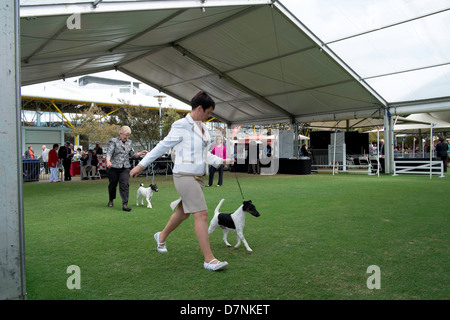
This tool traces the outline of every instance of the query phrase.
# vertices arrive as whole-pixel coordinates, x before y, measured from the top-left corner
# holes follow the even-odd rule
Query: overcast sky
[[[450,0],[303,0],[282,0],[281,2],[303,23],[324,42],[354,70],[389,102],[421,99],[439,96],[450,96],[450,12]],[[381,28],[380,30],[337,42],[332,41]],[[384,27],[411,19],[415,20],[388,28]],[[422,69],[412,72],[403,72],[414,69]],[[425,15],[429,15],[421,19],[415,19]],[[387,74],[402,72],[395,75]]]

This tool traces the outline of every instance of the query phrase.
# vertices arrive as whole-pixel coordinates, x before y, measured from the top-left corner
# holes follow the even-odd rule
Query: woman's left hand
[[[147,150],[143,150],[137,153],[138,157],[143,156],[141,155],[145,155],[149,152]]]
[[[223,162],[224,164],[233,166],[236,161],[235,159],[227,159],[229,158],[223,160],[225,161]]]

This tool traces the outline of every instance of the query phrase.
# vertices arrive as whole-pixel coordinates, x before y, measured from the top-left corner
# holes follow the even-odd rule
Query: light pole
[[[153,97],[156,98],[157,98],[159,106],[159,124],[160,138],[161,141],[162,137],[162,123],[161,125],[162,117],[161,106],[164,98],[166,98],[166,96],[162,95],[157,95]]]

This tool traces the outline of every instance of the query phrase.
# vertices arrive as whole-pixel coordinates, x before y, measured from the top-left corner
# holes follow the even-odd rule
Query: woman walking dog
[[[129,126],[122,126],[117,137],[109,139],[108,148],[106,155],[106,166],[108,170],[109,183],[108,190],[109,198],[108,207],[113,207],[113,202],[116,197],[116,191],[118,183],[119,185],[119,192],[122,199],[122,210],[128,212],[132,209],[128,207],[129,187],[130,158],[138,158],[148,152],[145,150],[135,153],[132,145],[132,141],[128,139],[132,132]]]
[[[210,142],[210,136],[206,127],[202,122],[207,121],[215,107],[215,101],[204,91],[200,91],[191,100],[192,111],[184,118],[173,123],[169,134],[151,151],[143,159],[130,173],[130,177],[137,177],[147,166],[173,147],[175,152],[175,156],[173,172],[174,185],[180,197],[179,199],[171,203],[171,207],[174,212],[163,230],[154,235],[157,245],[157,251],[161,253],[167,252],[165,240],[178,226],[192,214],[195,226],[195,232],[202,252],[204,256],[204,268],[213,271],[221,270],[227,266],[228,262],[222,262],[215,258],[210,247],[208,231],[208,211],[203,191],[208,164],[219,167],[225,160],[208,152],[208,146]]]

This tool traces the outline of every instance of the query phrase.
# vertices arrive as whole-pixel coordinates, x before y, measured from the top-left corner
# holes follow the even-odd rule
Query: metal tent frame
[[[8,240],[11,247],[0,247],[0,257],[8,256],[12,261],[2,262],[0,274],[8,274],[8,283],[16,284],[0,290],[1,298],[22,298],[26,297],[24,272],[22,187],[21,182],[19,117],[20,105],[20,86],[109,70],[119,70],[183,102],[189,102],[193,93],[201,89],[209,91],[217,103],[213,116],[231,125],[277,122],[291,122],[329,121],[365,118],[375,114],[384,119],[386,145],[392,145],[393,115],[405,115],[413,112],[430,112],[450,109],[450,97],[429,97],[425,100],[397,103],[389,101],[373,87],[374,79],[403,75],[416,71],[448,68],[450,62],[436,58],[431,66],[417,66],[380,75],[361,75],[354,63],[336,53],[339,48],[334,41],[324,41],[281,1],[269,0],[184,0],[177,1],[85,0],[22,0],[19,8],[18,1],[0,0],[3,9],[0,13],[6,31],[0,35],[2,65],[8,72],[0,73],[6,121],[1,123],[0,132],[6,132],[7,137],[1,147],[5,155],[16,154],[17,157],[2,156],[2,163],[18,170],[5,170],[6,177],[12,184],[0,194],[13,202],[0,208],[0,218],[9,224],[1,224],[0,236]],[[403,23],[394,21],[382,27],[357,33],[349,40],[353,41],[366,34],[373,34],[393,28]],[[404,22],[411,23],[428,19],[432,13],[405,18]],[[450,8],[441,7],[434,16],[448,15]],[[386,158],[392,159],[392,148],[386,148]],[[16,190],[18,195],[10,197],[8,190]],[[385,172],[391,172],[389,161]],[[343,36],[338,43],[343,43],[347,38]]]

